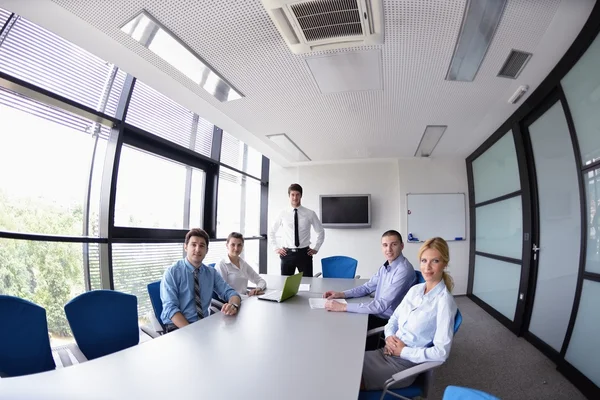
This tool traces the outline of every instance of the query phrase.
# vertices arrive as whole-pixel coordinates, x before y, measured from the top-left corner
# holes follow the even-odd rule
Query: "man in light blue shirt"
[[[401,234],[394,230],[388,230],[382,236],[382,251],[387,260],[379,269],[377,273],[366,283],[361,286],[342,292],[327,291],[323,296],[330,300],[325,303],[325,308],[330,311],[362,313],[369,313],[368,330],[386,325],[389,319],[408,291],[417,282],[415,270],[412,265],[402,254],[404,246]],[[332,300],[339,298],[350,298],[367,296],[375,292],[374,298],[371,302],[342,304]],[[367,338],[367,350],[377,349],[379,341],[377,335]]]
[[[202,264],[208,250],[209,237],[205,231],[200,229],[192,229],[186,234],[184,248],[187,256],[166,269],[160,287],[160,294],[163,305],[161,319],[167,328],[167,332],[180,328],[205,317],[209,316],[209,312],[213,291],[222,299],[227,299],[227,303],[223,305],[221,311],[227,315],[236,315],[239,310],[241,299],[238,293],[233,290],[214,269]]]

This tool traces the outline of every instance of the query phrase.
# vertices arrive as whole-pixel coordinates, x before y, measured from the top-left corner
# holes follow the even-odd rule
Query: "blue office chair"
[[[474,389],[456,386],[449,386],[444,390],[444,395],[442,400],[500,400],[500,399],[490,394]]]
[[[353,258],[345,256],[332,256],[321,259],[322,269],[322,273],[315,274],[314,277],[324,276],[322,278],[335,278],[360,279],[359,275],[355,277],[358,261]]]
[[[425,283],[425,280],[421,272],[417,270],[415,270],[415,272],[417,279],[417,284],[424,283]]]
[[[148,293],[155,316],[162,329],[162,332],[157,332],[160,334],[164,334],[166,331],[166,327],[162,321],[161,316],[163,308],[162,301],[160,295],[160,279],[159,281],[153,282],[147,285],[147,289]]]
[[[408,400],[419,397],[427,398],[430,389],[432,385],[433,375],[433,370],[443,364],[443,362],[425,362],[395,374],[386,381],[386,385],[382,391],[361,391],[358,400],[373,400],[396,399],[398,398]],[[411,386],[395,389],[389,387],[400,381],[416,375],[418,376]],[[462,322],[462,316],[459,310],[457,310],[454,323],[454,333],[456,334]],[[384,327],[380,327],[368,331],[367,336],[378,334],[383,331]]]
[[[211,263],[206,265],[209,267],[210,267],[214,268],[216,264],[217,263]]]
[[[95,290],[78,295],[64,306],[66,316],[78,346],[88,360],[93,359],[131,347],[139,343],[139,334],[137,304],[137,297],[135,296],[111,290]]]
[[[55,369],[55,363],[53,359],[50,344],[45,309],[29,301],[8,295],[0,295],[0,345],[0,376],[11,377],[37,373]]]

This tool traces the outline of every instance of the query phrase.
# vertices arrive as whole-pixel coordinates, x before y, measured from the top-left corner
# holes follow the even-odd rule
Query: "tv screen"
[[[321,195],[320,198],[321,221],[324,227],[329,228],[367,228],[371,226],[370,203],[370,195]]]

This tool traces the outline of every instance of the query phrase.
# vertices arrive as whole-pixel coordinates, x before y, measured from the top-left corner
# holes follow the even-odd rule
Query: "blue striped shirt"
[[[178,312],[181,312],[188,322],[192,323],[198,320],[194,299],[194,267],[186,258],[178,261],[166,269],[160,287],[160,294],[163,305],[163,309],[161,317],[164,324],[172,324],[171,318]],[[214,268],[208,267],[203,264],[199,267],[199,280],[203,317],[209,316],[209,312],[213,291],[217,293],[220,298],[229,300],[233,296],[240,296],[237,292],[230,287],[216,271]]]

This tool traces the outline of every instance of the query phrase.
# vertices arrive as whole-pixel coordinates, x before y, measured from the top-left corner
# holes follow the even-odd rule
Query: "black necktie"
[[[294,209],[294,236],[295,244],[296,248],[298,248],[300,244],[299,235],[299,231],[298,214],[298,210],[296,209]]]
[[[195,268],[194,271],[194,294],[195,306],[197,314],[199,319],[203,319],[200,291],[199,280],[199,268]]]

